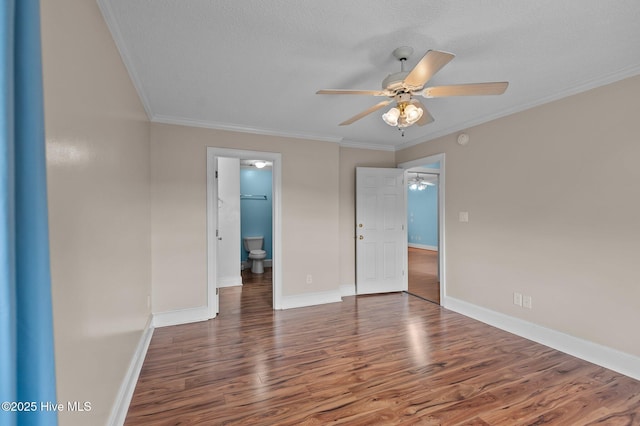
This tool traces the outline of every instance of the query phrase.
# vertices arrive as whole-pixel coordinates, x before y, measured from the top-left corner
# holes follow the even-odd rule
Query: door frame
[[[214,318],[218,313],[217,280],[217,247],[216,226],[218,215],[217,201],[218,193],[215,175],[217,157],[222,157],[244,159],[264,159],[272,162],[272,239],[273,243],[272,252],[272,290],[273,298],[272,305],[274,310],[282,308],[282,219],[281,196],[281,168],[282,157],[280,153],[234,149],[207,147],[207,278],[207,310],[209,318]]]
[[[405,179],[409,169],[422,166],[429,163],[440,162],[440,172],[438,182],[438,246],[440,289],[440,305],[442,306],[447,295],[446,288],[446,271],[445,267],[446,263],[445,225],[445,154],[441,153],[401,163],[396,166],[405,170]]]

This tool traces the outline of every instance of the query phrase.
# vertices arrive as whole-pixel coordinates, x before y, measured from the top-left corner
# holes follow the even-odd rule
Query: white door
[[[407,291],[407,282],[405,278],[406,250],[407,245],[405,228],[406,216],[406,208],[404,180],[404,169],[371,168],[357,167],[356,173],[356,294],[366,294],[401,291]]]
[[[219,293],[217,285],[217,260],[219,235],[218,224],[218,163],[217,158],[213,153],[208,151],[207,154],[207,250],[207,280],[208,316],[210,319],[216,317],[219,311]]]

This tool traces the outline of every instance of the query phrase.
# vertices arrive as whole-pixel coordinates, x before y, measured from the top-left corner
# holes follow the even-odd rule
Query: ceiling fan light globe
[[[391,126],[396,126],[398,123],[398,119],[400,116],[400,112],[398,108],[394,107],[393,107],[386,113],[382,115],[382,117],[385,122],[386,123]]]
[[[259,160],[254,163],[254,164],[256,168],[261,169],[265,167],[267,162]]]
[[[406,121],[409,125],[413,124],[419,120],[422,116],[423,112],[422,108],[420,108],[412,104],[410,104],[405,107],[405,117]]]
[[[417,183],[413,182],[415,183],[410,184],[409,189],[412,190],[416,190],[418,187]]]

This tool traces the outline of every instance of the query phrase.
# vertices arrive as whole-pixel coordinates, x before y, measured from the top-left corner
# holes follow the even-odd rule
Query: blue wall
[[[408,190],[407,208],[408,238],[408,242],[418,244],[438,247],[438,209],[437,205],[438,191],[437,186],[428,186],[425,190],[421,191],[415,190]]]
[[[245,236],[258,236],[262,235],[264,239],[263,249],[267,252],[266,259],[272,259],[272,171],[270,170],[240,169],[240,187],[241,199],[240,204],[241,226],[241,236],[242,240]],[[242,194],[257,195],[266,195],[268,200],[258,199],[243,199]],[[244,249],[243,240],[241,242],[241,261],[247,260],[248,253]]]

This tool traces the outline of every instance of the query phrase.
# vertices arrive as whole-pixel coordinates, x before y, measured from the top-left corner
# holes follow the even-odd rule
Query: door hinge
[[[215,177],[217,180],[218,176],[218,172],[216,169],[215,173]]]
[[[220,230],[216,229],[216,237],[220,236],[219,235],[219,231]]]

